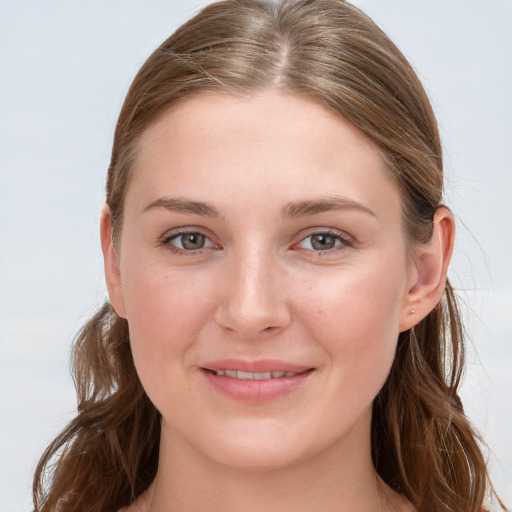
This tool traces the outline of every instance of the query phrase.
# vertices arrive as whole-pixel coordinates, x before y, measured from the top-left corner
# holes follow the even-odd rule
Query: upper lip
[[[238,359],[227,359],[225,360],[219,360],[205,363],[201,368],[208,370],[228,370],[249,372],[253,373],[274,372],[287,372],[300,373],[312,369],[312,367],[308,366],[299,365],[283,361],[268,359],[251,361]]]

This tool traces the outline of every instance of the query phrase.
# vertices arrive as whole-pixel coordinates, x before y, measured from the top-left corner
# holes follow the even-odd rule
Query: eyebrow
[[[375,213],[368,207],[354,200],[340,196],[329,196],[324,198],[291,202],[284,206],[281,212],[282,217],[287,218],[292,218],[311,215],[334,210],[346,210],[355,209],[370,215],[376,217]],[[155,200],[144,207],[141,213],[157,208],[162,208],[177,212],[194,214],[206,217],[211,217],[216,218],[220,217],[219,211],[212,205],[205,202],[192,200],[168,197],[163,197]]]
[[[145,206],[141,212],[142,213],[155,208],[162,208],[173,211],[184,213],[194,214],[206,217],[219,217],[220,215],[218,210],[213,206],[205,202],[169,197],[163,197],[155,200]]]
[[[369,208],[363,204],[348,198],[340,196],[330,196],[320,199],[305,200],[296,202],[292,202],[286,205],[282,210],[282,217],[294,217],[307,216],[334,210],[350,210],[355,209],[370,215],[376,217],[375,213]]]

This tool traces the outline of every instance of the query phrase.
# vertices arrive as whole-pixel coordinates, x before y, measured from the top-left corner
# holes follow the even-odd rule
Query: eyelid
[[[177,228],[166,232],[160,239],[158,244],[170,251],[176,254],[193,255],[201,253],[204,249],[219,248],[219,245],[214,242],[212,237],[207,230],[193,226]],[[183,249],[171,243],[172,241],[186,234],[197,234],[204,237],[208,244],[206,246],[196,249]]]
[[[329,228],[316,228],[308,230],[307,234],[301,236],[300,240],[293,245],[301,250],[312,251],[319,254],[327,254],[348,248],[354,247],[355,242],[354,238],[349,235],[345,232]],[[310,248],[303,248],[299,246],[308,239],[316,235],[326,235],[334,238],[341,243],[339,243],[332,248],[321,250]]]
[[[192,255],[201,253],[203,250],[213,248],[220,249],[221,245],[214,241],[214,237],[210,234],[208,230],[194,226],[187,226],[178,228],[168,231],[159,239],[158,244],[177,254]],[[300,239],[292,245],[292,249],[302,250],[312,252],[319,254],[328,254],[352,247],[356,244],[352,236],[343,231],[331,228],[312,228],[307,230],[303,230],[301,234],[296,237]],[[183,249],[171,243],[174,239],[187,234],[198,234],[202,236],[206,239],[208,245],[197,249]],[[301,244],[314,235],[326,235],[334,238],[340,242],[333,247],[328,249],[322,250],[300,247]]]

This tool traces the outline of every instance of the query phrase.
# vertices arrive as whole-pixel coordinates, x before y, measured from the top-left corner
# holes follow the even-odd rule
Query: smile
[[[315,372],[315,368],[310,368],[278,361],[268,361],[248,362],[237,360],[226,360],[208,364],[200,369],[206,378],[206,383],[216,392],[232,400],[249,404],[263,404],[296,392],[306,384]]]
[[[293,377],[303,372],[288,372],[278,371],[256,372],[251,372],[235,370],[217,370],[207,370],[218,376],[224,376],[237,379],[244,380],[262,380],[277,379],[287,377]]]

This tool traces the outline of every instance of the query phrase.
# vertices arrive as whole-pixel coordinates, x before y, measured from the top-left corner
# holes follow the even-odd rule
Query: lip
[[[205,363],[200,369],[210,386],[216,391],[227,397],[237,401],[253,404],[262,404],[286,396],[305,383],[315,370],[311,367],[299,365],[277,360],[263,360],[253,361],[228,359]],[[212,370],[236,370],[254,373],[277,372],[292,372],[297,374],[293,376],[256,380],[244,380],[224,375],[215,375]]]
[[[269,359],[250,361],[246,360],[227,359],[205,363],[202,367],[203,369],[212,370],[237,370],[254,373],[269,372],[275,371],[300,373],[310,369],[310,366],[302,366],[278,360]]]

